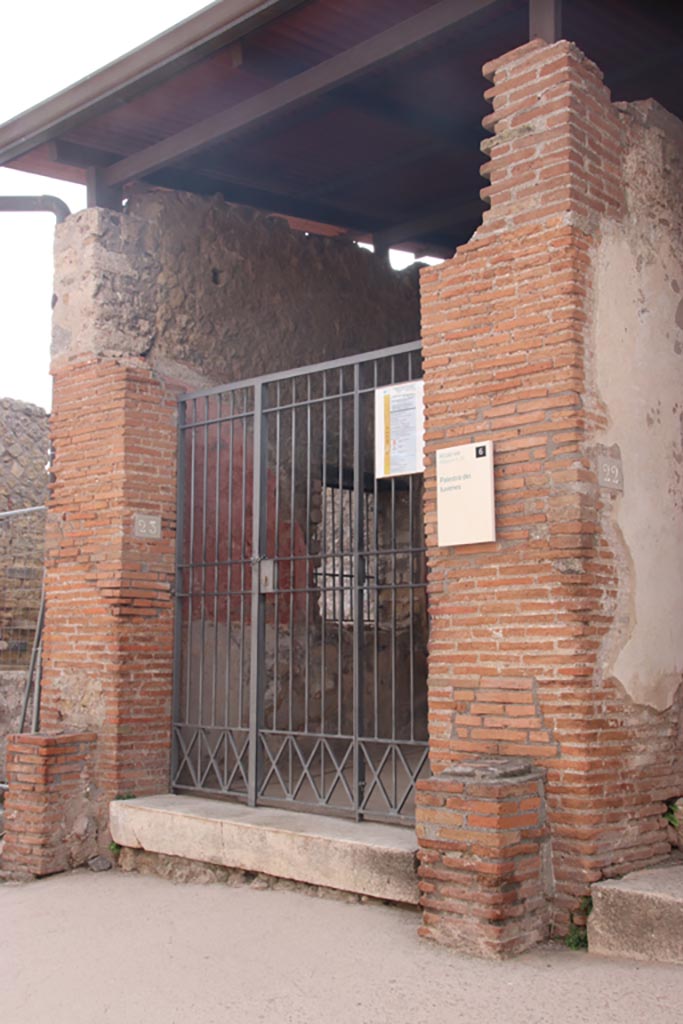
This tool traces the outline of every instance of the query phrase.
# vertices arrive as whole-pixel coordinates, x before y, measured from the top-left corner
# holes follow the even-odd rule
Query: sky
[[[96,70],[209,4],[192,0],[116,0],[115,6],[83,0],[27,0],[22,3],[5,2],[2,12],[3,25],[0,40],[0,124],[8,120]],[[0,396],[18,399],[51,409],[51,379],[49,375],[50,325],[52,292],[54,216],[46,213],[0,213]],[[57,195],[75,212],[85,206],[85,188],[69,183],[0,168],[0,195]],[[412,260],[404,254],[392,252],[392,264],[397,268]]]
[[[115,7],[87,0],[26,0],[22,3],[9,2],[3,3],[0,43],[0,124],[71,84],[206,6],[196,0],[116,0]],[[20,399],[50,409],[51,381],[49,374],[50,320],[52,294],[54,215],[43,213],[0,213],[0,396]],[[0,195],[56,195],[63,199],[74,213],[85,206],[85,189],[68,183],[0,168]]]

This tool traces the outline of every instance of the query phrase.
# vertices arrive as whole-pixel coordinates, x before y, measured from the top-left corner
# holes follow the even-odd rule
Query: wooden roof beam
[[[452,29],[466,18],[493,4],[496,0],[441,0],[441,2],[357,45],[240,103],[236,104],[118,162],[103,172],[103,182],[109,186],[121,185],[133,179],[145,177],[163,168],[192,156],[200,151],[305,103],[310,102],[334,88],[349,82],[418,46]]]
[[[386,225],[385,220],[356,213],[346,206],[326,201],[323,194],[311,189],[295,193],[278,191],[275,183],[258,181],[248,184],[208,168],[200,170],[188,167],[168,167],[155,172],[146,178],[146,184],[208,196],[219,194],[228,202],[250,206],[264,211],[311,221],[315,223],[333,225],[361,236]],[[103,169],[122,157],[117,153],[64,140],[57,140],[48,146],[53,159],[68,166],[85,168],[88,173],[89,198],[94,199],[91,205],[112,206],[112,202],[121,204],[120,186],[113,187],[113,195],[107,195],[101,180]]]

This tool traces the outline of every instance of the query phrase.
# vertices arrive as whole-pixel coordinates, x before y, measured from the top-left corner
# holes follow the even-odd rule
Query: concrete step
[[[588,920],[588,944],[590,952],[639,960],[683,964],[683,863],[674,866],[658,867],[634,872],[620,879],[610,880],[594,884],[591,889],[593,908]]]
[[[238,804],[187,796],[164,795],[111,802],[110,807],[110,826],[113,840],[122,846],[266,874],[402,903],[417,904],[419,897],[416,873],[416,836],[413,829],[373,823],[358,823],[342,819],[271,808],[251,808]]]

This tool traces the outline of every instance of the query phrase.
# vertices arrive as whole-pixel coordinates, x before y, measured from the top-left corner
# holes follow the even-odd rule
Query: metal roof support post
[[[109,186],[103,181],[101,168],[89,167],[86,172],[87,208],[98,207],[119,211],[122,209],[122,186]]]
[[[529,39],[539,38],[550,44],[554,43],[562,38],[562,0],[529,0]]]

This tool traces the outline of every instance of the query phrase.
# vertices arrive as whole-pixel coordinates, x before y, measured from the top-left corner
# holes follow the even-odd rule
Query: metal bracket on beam
[[[87,206],[105,208],[120,212],[122,208],[122,187],[118,185],[111,186],[106,184],[103,179],[103,168],[89,167],[86,172]]]
[[[380,236],[376,234],[372,236],[372,242],[375,256],[381,259],[387,263],[390,261],[389,246],[384,244]]]

